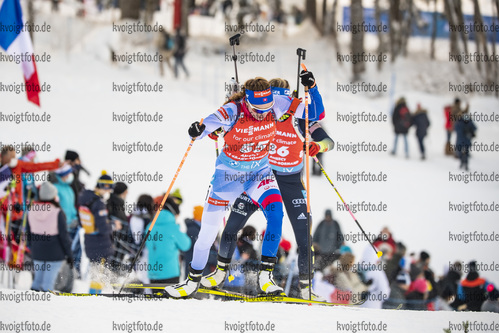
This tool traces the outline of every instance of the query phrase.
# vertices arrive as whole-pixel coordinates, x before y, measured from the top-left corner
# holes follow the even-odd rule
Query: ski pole
[[[120,294],[126,282],[142,251],[145,245],[145,243],[149,236],[164,205],[168,196],[171,191],[173,186],[188,155],[195,141],[194,137],[190,142],[188,147],[172,180],[167,191],[164,196],[160,205],[156,211],[154,218],[149,227],[146,236],[142,239],[141,244],[127,272],[126,277],[118,293]],[[203,119],[200,120],[200,126],[203,122]]]
[[[301,62],[302,59],[305,60],[306,52],[306,50],[301,48],[299,48],[297,49],[298,61],[298,66],[297,77],[297,81],[296,98],[300,97],[299,96],[299,81]]]
[[[352,217],[362,232],[365,237],[368,241],[376,253],[378,258],[380,258],[383,254],[383,252],[377,250],[359,223],[341,196],[330,178],[325,171],[322,165],[315,155],[314,157],[313,157],[315,161],[319,166],[322,172],[334,189]]]
[[[305,162],[306,166],[306,183],[307,223],[308,234],[307,237],[307,242],[309,269],[308,279],[309,281],[309,300],[312,300],[312,294],[311,296],[312,289],[311,278],[312,270],[311,239],[311,235],[312,227],[311,229],[310,206],[310,175],[309,144],[310,140],[309,136],[309,132],[308,125],[309,127],[308,98],[308,87],[306,86],[304,87],[305,95],[305,144],[306,158]],[[304,64],[301,64],[301,66],[306,72],[306,68]]]
[[[19,268],[22,263],[24,258],[24,256],[26,243],[24,239],[25,238],[25,234],[27,219],[27,208],[29,209],[31,202],[31,194],[32,188],[30,187],[29,186],[27,198],[28,200],[28,204],[24,203],[24,213],[22,225],[21,230],[20,244],[19,245],[16,260],[16,266],[17,264]]]
[[[237,34],[229,38],[229,42],[233,49],[233,54],[232,58],[234,62],[235,70],[235,77],[237,84],[239,84],[237,68],[237,56],[235,52],[235,45],[239,45],[240,41],[239,38],[242,36],[239,34]],[[237,92],[239,91],[234,91]]]
[[[8,204],[10,199],[10,207],[7,208],[5,227],[6,234],[7,250],[9,250],[5,252],[5,262],[8,263],[10,254],[11,238],[12,238],[10,234],[11,225],[12,211],[14,208],[14,203],[15,179],[13,179],[9,185],[9,189],[10,189],[7,200],[7,204]]]

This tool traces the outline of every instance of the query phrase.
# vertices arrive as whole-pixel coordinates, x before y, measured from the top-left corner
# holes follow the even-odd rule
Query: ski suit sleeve
[[[324,106],[322,102],[322,98],[316,85],[316,87],[309,90],[310,102],[308,110],[309,112],[309,121],[315,121],[322,120],[325,115],[325,111]],[[274,105],[273,109],[275,113],[277,118],[279,118],[288,111],[289,108],[293,99],[290,97],[278,95],[274,95]],[[305,105],[302,101],[296,109],[294,116],[299,119],[305,119]]]
[[[233,103],[228,103],[219,108],[217,111],[208,116],[204,119],[203,123],[206,127],[203,133],[195,139],[201,139],[208,135],[214,131],[221,127],[226,131],[230,129],[237,120],[238,113],[237,110],[237,106]]]
[[[310,122],[309,125],[309,130],[312,140],[317,143],[320,147],[320,152],[325,152],[334,149],[334,142],[328,135],[318,122]],[[305,120],[301,119],[298,119],[299,128],[304,138],[305,136]]]
[[[59,241],[67,258],[73,259],[70,240],[67,230],[66,218],[62,210],[63,209],[61,209],[58,215],[58,233]]]

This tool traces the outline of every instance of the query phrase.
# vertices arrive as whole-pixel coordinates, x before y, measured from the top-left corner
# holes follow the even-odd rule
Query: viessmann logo
[[[247,128],[242,129],[240,128],[235,128],[237,134],[238,133],[243,133],[251,135],[255,132],[271,129],[274,127],[274,123],[270,123],[265,125],[259,126],[250,126]]]

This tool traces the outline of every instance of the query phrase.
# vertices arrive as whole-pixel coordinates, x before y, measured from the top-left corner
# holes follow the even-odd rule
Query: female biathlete
[[[305,141],[305,121],[294,117],[286,112],[277,123],[277,132],[269,152],[269,162],[280,189],[284,205],[293,228],[298,249],[298,264],[301,296],[305,299],[309,299],[309,272],[308,255],[306,191],[303,185],[301,175],[303,168],[303,153]],[[237,234],[244,226],[249,218],[258,208],[247,195],[243,194],[233,203],[232,210],[222,235],[218,255],[218,262],[217,269],[212,273],[202,278],[201,285],[205,288],[218,288],[222,286],[227,276],[230,262],[236,246]],[[309,145],[309,152],[310,156],[333,149],[334,143],[318,122],[309,122],[309,130],[313,140]],[[274,95],[289,95],[289,82],[282,79],[274,79],[270,81],[272,91]],[[321,97],[315,83],[309,91],[316,105],[322,105]],[[312,291],[312,300],[326,300],[316,294]]]
[[[273,95],[268,81],[260,76],[246,81],[241,92],[232,96],[230,101],[206,118],[202,125],[195,121],[189,128],[189,135],[193,138],[200,139],[221,127],[225,132],[225,146],[216,161],[216,169],[211,181],[202,217],[201,229],[194,247],[193,258],[189,267],[189,274],[186,280],[178,285],[165,287],[165,292],[169,297],[180,298],[189,297],[197,291],[208,257],[210,248],[216,237],[227,207],[244,192],[260,206],[267,220],[267,231],[263,241],[260,271],[258,275],[259,292],[267,294],[279,294],[284,290],[273,282],[272,276],[281,235],[283,211],[281,194],[268,162],[269,145],[276,135],[276,121],[286,113],[294,114],[298,118],[305,118],[304,104],[295,98]],[[324,116],[323,110],[319,110],[312,99],[309,108],[309,119],[318,120]]]

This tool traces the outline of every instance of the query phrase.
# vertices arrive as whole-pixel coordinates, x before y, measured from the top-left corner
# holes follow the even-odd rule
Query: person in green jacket
[[[191,240],[185,233],[181,232],[175,220],[179,212],[179,205],[174,201],[172,197],[168,197],[163,208],[158,217],[153,229],[146,241],[149,256],[148,265],[148,275],[151,283],[162,283],[169,284],[178,283],[180,278],[180,274],[179,251],[187,251],[191,245]],[[145,230],[149,228],[148,224]]]

